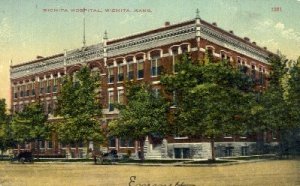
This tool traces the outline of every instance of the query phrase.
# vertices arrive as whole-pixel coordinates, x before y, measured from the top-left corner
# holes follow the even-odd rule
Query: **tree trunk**
[[[140,146],[141,150],[140,153],[140,157],[139,157],[142,162],[144,161],[144,140],[142,139],[138,140],[140,141]]]
[[[215,161],[215,151],[214,144],[215,142],[213,137],[212,136],[210,141],[211,149],[211,154],[212,152],[211,156],[212,154],[211,160],[214,161]]]
[[[75,153],[75,157],[78,158],[79,158],[79,154],[78,143],[76,143]]]
[[[282,132],[279,128],[278,133],[279,131],[279,156],[281,160],[283,157],[283,137]]]
[[[39,160],[40,149],[39,140],[37,140],[37,160]]]
[[[71,155],[72,157],[71,148],[70,144],[69,143],[67,146],[67,157],[68,159],[72,158]]]

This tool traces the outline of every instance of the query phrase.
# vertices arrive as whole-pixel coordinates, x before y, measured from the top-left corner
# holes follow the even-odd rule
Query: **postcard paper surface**
[[[288,84],[299,76],[286,71],[300,64],[300,0],[104,0],[13,0],[0,2],[0,99],[4,98],[10,114],[12,129],[6,130],[0,124],[1,156],[7,160],[0,161],[0,186],[13,185],[60,185],[155,186],[238,185],[300,185],[300,168],[299,155],[300,139],[298,118],[300,113],[297,100],[297,83]],[[64,82],[63,77],[70,75],[76,83],[76,72],[86,66],[101,77],[100,89],[92,90],[98,94],[95,98],[100,101],[102,115],[96,119],[101,127],[103,137],[101,142],[93,140],[94,133],[80,126],[85,125],[84,121],[91,122],[97,113],[88,112],[88,106],[77,112],[71,121],[68,111],[56,113],[56,109],[63,105],[59,98]],[[24,128],[21,137],[14,132],[22,116],[17,115],[33,103],[41,103],[47,122],[58,124],[50,130],[52,135],[38,135],[30,129]],[[275,68],[270,62],[270,56],[284,55],[286,60],[284,74],[280,79],[283,90],[282,102],[287,103],[287,107],[280,107],[280,102],[270,98],[272,106],[261,107],[264,94],[272,84],[272,74]],[[143,82],[151,87],[150,94],[157,98],[166,94],[167,109],[160,104],[150,104],[139,97],[134,97],[132,104],[133,109],[126,112],[115,104],[129,103],[127,82]],[[216,62],[232,64],[239,74],[245,74],[253,84],[239,92],[228,92],[231,85],[222,74],[224,66],[215,67]],[[113,129],[107,127],[117,119],[131,117],[130,120],[122,120],[126,127],[126,121],[144,126],[139,128],[133,125],[125,133],[112,133]],[[178,70],[177,64],[186,61],[196,64],[212,75],[195,75],[198,67],[178,67],[190,69]],[[241,101],[246,93],[257,104],[246,107],[240,106],[252,101]],[[60,129],[61,124],[71,124],[79,128],[72,130]],[[83,89],[80,99],[86,99],[85,105],[89,98]],[[10,143],[6,143],[5,133],[12,136]],[[80,108],[75,100],[72,110]],[[33,156],[26,154],[20,155],[22,151],[31,152]],[[223,85],[228,86],[226,92],[221,89]],[[164,77],[171,74],[176,78]],[[276,102],[279,106],[272,110]],[[266,115],[274,111],[278,114]],[[280,135],[281,129],[287,132]],[[213,65],[206,69],[204,65]],[[164,131],[166,125],[171,128]],[[16,154],[12,162],[8,161]],[[292,123],[281,125],[276,123]],[[235,87],[240,87],[232,81]]]

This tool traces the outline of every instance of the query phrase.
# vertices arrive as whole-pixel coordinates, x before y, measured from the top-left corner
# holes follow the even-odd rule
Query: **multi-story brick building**
[[[254,78],[258,79],[261,87],[265,86],[264,80],[270,70],[267,60],[268,56],[273,54],[267,48],[258,46],[247,37],[243,38],[237,36],[231,31],[227,31],[218,27],[216,23],[211,24],[201,19],[197,13],[197,18],[176,24],[166,22],[164,26],[156,29],[116,39],[108,39],[106,32],[102,42],[92,45],[64,52],[47,57],[39,57],[31,61],[11,66],[11,103],[13,112],[20,111],[25,105],[38,100],[44,104],[45,110],[49,115],[49,120],[58,119],[53,116],[57,102],[57,95],[60,90],[62,77],[68,74],[74,74],[82,65],[87,64],[91,69],[100,73],[101,77],[101,94],[103,109],[103,116],[102,121],[104,125],[112,119],[118,116],[118,112],[110,104],[114,102],[122,102],[124,94],[124,79],[142,81],[153,85],[153,88],[157,90],[161,88],[160,81],[161,66],[172,74],[176,58],[184,53],[188,53],[194,59],[204,59],[205,52],[217,59],[226,59],[242,67]],[[210,156],[209,142],[183,137],[170,137],[156,141],[153,136],[146,137],[145,146],[146,158],[206,158]],[[247,137],[225,136],[216,143],[217,156],[244,155],[254,153],[255,149],[256,139]],[[111,138],[108,143],[109,149],[116,149],[121,152],[126,152],[129,148],[133,152],[137,153],[139,149],[137,142]],[[42,143],[42,147],[48,152],[56,153],[65,148],[54,137],[52,141]]]

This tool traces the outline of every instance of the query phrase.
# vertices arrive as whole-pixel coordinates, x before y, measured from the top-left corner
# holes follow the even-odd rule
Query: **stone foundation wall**
[[[197,143],[168,143],[165,141],[163,145],[162,154],[162,158],[181,159],[210,159],[211,157],[211,151],[210,144],[209,142]],[[215,149],[216,157],[220,157],[241,156],[247,156],[259,154],[257,152],[257,143],[255,142],[215,142]],[[271,146],[275,146],[278,144],[276,143],[272,143]]]

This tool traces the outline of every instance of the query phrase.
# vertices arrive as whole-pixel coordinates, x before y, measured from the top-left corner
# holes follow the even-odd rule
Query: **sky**
[[[6,0],[8,1],[0,0],[0,99],[5,98],[9,106],[10,94],[10,86],[9,75],[10,59],[14,65],[35,59],[37,55],[46,56],[81,47],[83,39],[83,13],[79,10],[85,8],[89,11],[85,13],[86,31],[86,41],[87,45],[95,44],[102,41],[104,31],[107,30],[109,39],[116,38],[152,29],[163,26],[165,21],[170,21],[171,24],[193,19],[196,15],[195,10],[199,8],[201,18],[209,22],[217,22],[218,26],[226,30],[233,30],[235,34],[241,37],[248,37],[260,46],[266,46],[270,51],[275,52],[279,50],[290,59],[297,59],[300,54],[300,0]],[[106,12],[105,9],[117,9],[122,10],[119,12]],[[148,12],[139,12],[134,10],[146,9]]]

